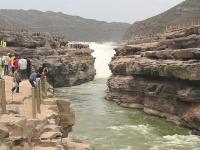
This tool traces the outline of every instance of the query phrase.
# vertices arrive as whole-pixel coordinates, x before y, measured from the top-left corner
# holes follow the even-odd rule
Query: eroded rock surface
[[[92,146],[81,142],[77,142],[72,139],[68,139],[68,133],[72,131],[72,127],[75,122],[75,115],[74,111],[70,107],[70,102],[53,98],[52,98],[47,100],[49,101],[55,102],[55,106],[50,103],[50,105],[46,104],[42,105],[44,113],[40,114],[36,119],[31,119],[24,117],[19,114],[13,115],[15,114],[7,114],[1,115],[0,124],[1,124],[0,135],[0,149],[4,150],[9,150],[13,149],[20,150],[29,150],[33,149],[40,150],[44,149],[69,150],[73,149],[74,150],[95,150]]]
[[[30,33],[25,31],[21,32],[5,31],[0,31],[0,41],[6,41],[8,48],[0,48],[0,54],[6,54],[9,52],[13,54],[15,53],[23,57],[30,57],[32,61],[32,64],[36,67],[40,66],[45,63],[46,63],[49,69],[48,80],[51,85],[55,87],[63,87],[77,85],[93,80],[96,73],[94,66],[95,58],[90,54],[94,51],[88,48],[76,49],[71,49],[67,48],[68,41],[66,39],[59,37],[53,37],[49,35],[40,33]]]
[[[108,87],[108,92],[106,98],[108,100],[112,100],[116,102],[120,105],[125,107],[142,108],[146,113],[162,117],[179,124],[186,126],[199,132],[200,128],[200,56],[200,43],[199,45],[200,37],[200,26],[194,26],[189,28],[171,33],[167,33],[161,36],[157,41],[153,40],[153,43],[147,43],[146,41],[133,45],[128,45],[115,49],[116,53],[111,62],[110,67],[112,74],[107,83]]]

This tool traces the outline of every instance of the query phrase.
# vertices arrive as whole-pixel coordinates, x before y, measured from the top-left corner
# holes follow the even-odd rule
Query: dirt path
[[[13,85],[13,78],[8,76],[6,76],[5,79],[6,84],[5,82],[6,87],[5,88],[6,94],[7,108],[7,112],[15,112],[22,116],[26,117],[27,119],[31,119],[32,117],[32,97],[31,90],[32,88],[28,80],[25,80],[20,83],[20,92],[18,93],[13,92],[12,94],[11,89]],[[41,104],[41,114],[37,114],[37,118],[40,119],[41,119],[45,118],[47,113],[48,113],[48,107],[45,105]],[[0,120],[1,122],[2,115],[1,113],[0,116]],[[44,100],[47,102],[48,102],[48,98]]]
[[[25,80],[20,83],[20,93],[13,93],[12,94],[11,89],[13,85],[13,81],[12,77],[7,77],[9,76],[5,77],[6,87],[6,93],[7,109],[8,111],[13,110],[11,111],[16,111],[20,113],[20,115],[30,118],[31,116],[31,88],[32,88],[28,80]]]

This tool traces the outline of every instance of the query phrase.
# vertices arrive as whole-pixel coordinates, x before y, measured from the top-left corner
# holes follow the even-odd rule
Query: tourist
[[[2,60],[4,68],[4,75],[8,75],[9,73],[9,60],[10,58],[9,57],[10,53],[6,54],[8,55],[2,57]]]
[[[20,72],[23,80],[26,79],[27,79],[27,60],[23,58],[19,59],[18,65],[19,65]]]
[[[27,76],[30,77],[32,69],[32,66],[31,61],[28,57],[26,58],[27,64]]]
[[[43,74],[46,76],[48,72],[48,68],[46,64],[43,64]]]
[[[2,57],[0,57],[0,79],[4,78],[3,77],[3,66]]]
[[[44,63],[41,68],[40,66],[38,70],[39,72],[39,73],[41,76],[41,80],[43,80],[45,76],[46,76],[48,72],[48,68],[46,64]]]
[[[11,75],[13,75],[15,70],[14,69],[14,62],[15,56],[14,55],[10,55],[9,66],[10,71]]]
[[[48,73],[48,68],[46,63],[45,62],[42,66],[43,68],[43,72]]]
[[[29,78],[29,81],[32,87],[36,87],[37,85],[37,78],[40,78],[41,76],[39,72],[38,71],[34,71],[33,74],[32,72]]]
[[[18,55],[15,55],[15,57],[13,61],[14,71],[18,69],[19,67],[19,59]]]
[[[8,57],[9,55],[8,68],[8,73],[10,76],[11,70],[11,58],[12,56],[9,52]]]
[[[13,93],[16,89],[16,93],[19,93],[19,85],[21,81],[21,76],[19,71],[19,67],[18,69],[16,69],[13,76],[14,76],[13,79],[13,84],[14,84],[12,89],[11,90]]]

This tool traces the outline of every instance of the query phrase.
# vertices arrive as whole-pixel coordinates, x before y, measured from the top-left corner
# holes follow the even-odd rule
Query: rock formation
[[[65,100],[48,99],[48,102],[43,106],[48,108],[48,112],[44,118],[32,119],[28,119],[17,114],[9,114],[1,115],[0,124],[1,124],[0,135],[0,149],[3,150],[19,149],[20,150],[29,150],[33,149],[38,150],[48,149],[57,150],[72,150],[70,149],[79,150],[77,149],[84,150],[88,149],[92,150],[95,149],[91,146],[68,138],[68,134],[71,130],[71,129],[74,124],[75,116],[73,112],[70,107],[70,103]]]
[[[72,131],[72,127],[75,123],[75,113],[71,107],[71,103],[67,100],[54,97],[48,89],[47,98],[41,100],[41,104],[40,106],[41,112],[36,114],[36,118],[32,118],[32,106],[31,87],[28,81],[24,81],[21,85],[20,90],[24,92],[19,95],[14,93],[14,99],[11,100],[11,96],[9,93],[12,82],[12,77],[6,77],[6,84],[7,106],[7,114],[0,114],[0,150],[62,150],[94,150],[94,147],[88,144],[83,143],[79,140],[71,139],[67,135]]]
[[[106,99],[114,101],[120,105],[125,107],[142,108],[146,113],[166,118],[166,119],[190,128],[197,131],[200,131],[200,61],[200,26],[193,26],[188,28],[166,33],[162,35],[156,40],[149,41],[144,39],[144,41],[140,40],[140,42],[132,42],[137,44],[128,45],[115,49],[116,53],[110,64],[110,68],[112,72],[112,75],[107,82],[108,88]]]
[[[95,58],[90,54],[94,51],[88,48],[77,49],[67,48],[67,42],[64,38],[58,37],[53,37],[47,34],[37,33],[30,33],[26,31],[17,32],[9,31],[0,31],[0,41],[6,41],[8,48],[0,48],[0,54],[6,54],[9,52],[14,54],[15,53],[22,57],[30,57],[32,61],[33,66],[38,67],[45,63],[49,67],[48,79],[49,83],[55,87],[59,87],[76,85],[81,84],[94,79],[95,73],[94,64]]]

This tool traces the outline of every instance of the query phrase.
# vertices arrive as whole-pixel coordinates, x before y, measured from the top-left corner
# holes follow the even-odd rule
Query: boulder
[[[56,101],[58,108],[59,112],[58,115],[59,121],[58,125],[62,127],[62,130],[61,128],[63,135],[62,133],[62,137],[68,137],[68,133],[72,130],[72,126],[74,125],[75,121],[75,112],[71,110],[73,109],[70,108],[70,102],[69,102],[65,100],[58,100]]]
[[[9,137],[9,133],[8,129],[4,126],[0,125],[0,139],[8,138]]]
[[[78,141],[73,139],[67,139],[69,138],[65,139],[67,138],[63,139],[63,145],[65,145],[66,149],[69,150],[95,150],[95,147],[91,145],[86,144],[82,142],[79,140]]]
[[[56,132],[50,131],[52,132],[44,132],[40,137],[41,140],[50,140],[60,138],[62,137],[62,133],[60,132]]]

